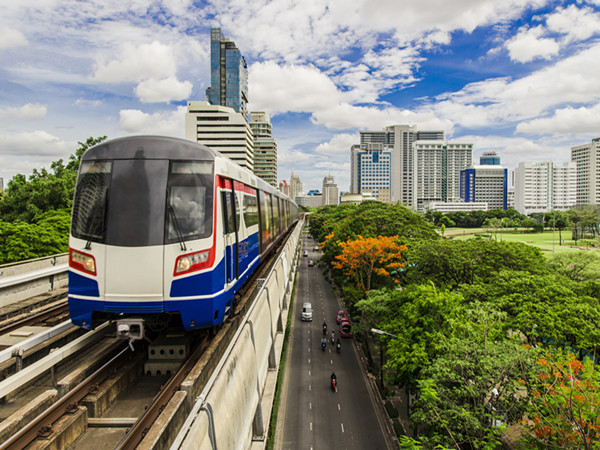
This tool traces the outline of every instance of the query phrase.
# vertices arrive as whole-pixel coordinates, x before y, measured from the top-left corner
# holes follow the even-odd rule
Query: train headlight
[[[96,271],[95,260],[93,256],[70,248],[69,251],[69,263],[70,267],[74,268],[93,275],[96,275]]]
[[[195,271],[200,270],[209,266],[209,261],[211,249],[180,256],[177,258],[175,266],[174,275],[181,275],[181,274]]]

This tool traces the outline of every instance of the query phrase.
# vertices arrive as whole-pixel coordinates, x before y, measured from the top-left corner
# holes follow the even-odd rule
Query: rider
[[[333,329],[331,332],[331,343],[333,344],[335,341],[335,332]]]
[[[331,376],[330,377],[330,381],[333,387],[334,381],[337,382],[337,378],[335,372],[332,372]]]
[[[327,338],[323,337],[321,343],[322,348],[325,349],[326,345],[326,339]]]
[[[326,336],[327,330],[327,325],[325,321],[323,324],[323,335]]]
[[[341,342],[339,338],[338,337],[336,344],[336,346],[339,350],[341,347]]]

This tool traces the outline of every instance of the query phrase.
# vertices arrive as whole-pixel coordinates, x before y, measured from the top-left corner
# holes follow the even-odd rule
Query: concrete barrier
[[[264,444],[269,422],[276,376],[271,375],[278,369],[291,296],[291,286],[297,264],[297,251],[303,223],[299,223],[244,318],[211,377],[200,394],[195,400],[190,413],[170,448],[175,449],[217,448],[222,449],[239,449],[255,447],[257,442]],[[265,394],[269,405],[263,402]]]

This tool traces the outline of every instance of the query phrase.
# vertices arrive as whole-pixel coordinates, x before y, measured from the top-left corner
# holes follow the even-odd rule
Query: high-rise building
[[[499,156],[496,152],[492,151],[488,151],[483,153],[483,154],[480,158],[480,165],[484,166],[485,165],[500,165],[500,158]]]
[[[413,143],[417,141],[430,140],[438,141],[444,139],[444,131],[418,131],[416,126],[404,125],[387,126],[383,131],[360,131],[360,142],[361,150],[366,150],[369,144],[382,144],[384,151],[389,151],[390,157],[390,202],[400,202],[412,205],[413,197],[413,177],[414,173],[413,166]],[[356,179],[354,185],[351,181],[351,186],[358,186]],[[350,177],[360,176],[353,172]]]
[[[211,51],[210,56],[211,84],[206,90],[206,97],[210,104],[226,106],[243,115],[246,121],[248,119],[247,103],[248,101],[248,71],[246,62],[240,51],[236,46],[234,42],[223,37],[220,28],[211,28]]]
[[[571,148],[571,161],[577,164],[576,186],[576,201],[577,205],[588,205],[600,203],[600,138],[596,138],[590,143],[577,146]]]
[[[269,114],[263,111],[253,111],[250,115],[250,126],[252,130],[254,138],[254,173],[272,186],[277,187],[277,144],[275,139],[272,135],[272,127]]]
[[[254,171],[254,148],[253,135],[250,127],[243,115],[228,107],[217,105],[212,105],[206,101],[189,101],[186,116],[186,139],[201,143],[226,156],[236,163],[250,171]]]
[[[322,194],[323,206],[334,205],[338,205],[339,201],[339,192],[338,187],[334,180],[333,176],[329,175],[324,178],[322,188]]]
[[[280,192],[281,192],[289,197],[290,197],[290,187],[287,181],[288,180],[282,180],[279,184],[278,188]]]
[[[290,198],[294,199],[296,201],[295,199],[302,194],[303,190],[302,182],[301,181],[299,177],[300,176],[295,175],[293,171],[292,172],[290,179]]]
[[[391,170],[391,151],[385,147],[383,143],[367,143],[360,146],[356,145],[351,147],[351,183],[350,190],[354,193],[370,194],[375,199],[384,202],[390,202]]]
[[[476,165],[468,168],[461,171],[461,197],[466,203],[479,202],[483,202],[487,203],[489,209],[502,209],[506,210],[508,207],[508,170],[500,165],[490,164],[488,165]]]
[[[544,213],[556,209],[568,209],[576,205],[577,199],[577,168],[575,163],[571,162],[558,165],[549,161],[536,163],[526,162],[521,162],[515,170],[515,209],[521,213],[528,215],[532,213]]]
[[[430,202],[451,202],[460,199],[460,171],[469,167],[472,163],[473,144],[469,143],[431,140],[414,141],[412,153],[413,161],[411,165],[413,169],[412,179],[413,185],[411,191],[413,196],[409,204],[422,212]]]

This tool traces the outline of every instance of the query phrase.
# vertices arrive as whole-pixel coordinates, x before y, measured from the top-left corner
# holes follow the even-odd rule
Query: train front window
[[[105,240],[107,208],[108,204],[108,197],[111,179],[112,165],[111,161],[88,161],[82,163],[80,169],[80,174],[78,179],[73,207],[72,222],[72,233],[75,237],[95,242],[102,242]]]
[[[173,162],[169,173],[167,207],[169,213],[167,217],[167,228],[166,243],[172,243],[181,240],[189,240],[209,237],[212,233],[213,203],[213,167],[211,162]]]

